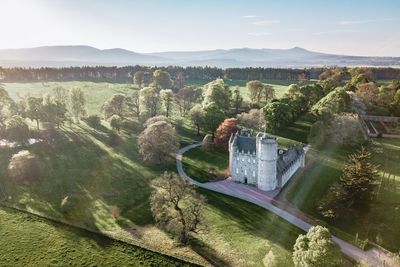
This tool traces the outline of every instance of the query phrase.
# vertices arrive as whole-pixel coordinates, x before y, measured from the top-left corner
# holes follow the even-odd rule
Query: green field
[[[190,266],[189,264],[152,252],[85,231],[66,226],[56,223],[52,223],[34,216],[26,214],[6,208],[0,206],[0,252],[0,265],[5,266],[113,266]]]
[[[67,89],[78,87],[83,91],[86,97],[86,103],[87,111],[89,115],[100,113],[100,110],[102,103],[116,93],[126,94],[135,89],[132,84],[127,84],[109,83],[103,82],[99,83],[91,82],[72,81],[70,82],[46,82],[24,83],[4,83],[5,88],[14,99],[17,99],[26,95],[35,96],[41,96],[46,93],[51,93],[51,89],[58,86],[61,86]]]
[[[156,227],[149,207],[150,181],[166,170],[176,171],[175,161],[172,157],[166,166],[159,167],[143,163],[137,149],[137,137],[144,127],[135,121],[126,121],[120,136],[122,141],[115,145],[110,145],[109,134],[111,130],[109,124],[105,121],[100,129],[94,129],[83,123],[62,126],[61,130],[56,142],[40,143],[30,146],[29,150],[39,157],[41,164],[41,176],[35,181],[17,184],[7,176],[7,166],[10,158],[19,149],[5,149],[0,152],[0,184],[4,192],[7,204],[38,214],[58,220],[65,220],[73,224],[85,227],[117,237],[127,239],[133,244],[144,245],[168,254],[177,255],[205,264],[218,262],[224,265],[243,266],[262,266],[262,257],[272,248],[281,260],[281,266],[291,266],[290,257],[293,243],[299,231],[257,207],[225,196],[202,191],[209,199],[206,217],[209,222],[207,232],[195,236],[197,246],[189,247],[176,246],[172,237]],[[43,93],[50,92],[50,88],[61,85],[66,88],[77,86],[84,90],[88,104],[88,114],[98,113],[103,102],[113,94],[119,92],[124,93],[129,92],[131,85],[83,82],[66,82],[64,83],[45,83],[5,84],[6,88],[14,98],[27,93],[38,96]],[[185,145],[199,140],[193,129],[185,119],[183,126],[179,127],[180,143]],[[252,226],[250,216],[255,216],[257,222]],[[248,250],[242,250],[243,245],[253,248]]]
[[[398,252],[400,245],[400,171],[399,163],[400,159],[400,140],[380,139],[376,139],[369,147],[373,154],[373,162],[379,165],[379,169],[382,175],[384,171],[386,175],[381,177],[383,184],[379,191],[378,198],[372,206],[369,212],[360,214],[354,213],[348,214],[337,221],[333,222],[326,221],[339,236],[350,241],[354,241],[357,233],[360,239],[367,239],[384,247],[394,252]],[[290,185],[287,199],[298,207],[318,220],[324,221],[317,210],[317,206],[322,197],[326,194],[330,185],[338,180],[340,176],[348,155],[355,152],[356,148],[352,147],[342,147],[327,145],[317,149],[312,149],[307,159],[314,161],[310,168],[307,168],[300,179],[296,182]],[[392,174],[388,179],[388,173]]]

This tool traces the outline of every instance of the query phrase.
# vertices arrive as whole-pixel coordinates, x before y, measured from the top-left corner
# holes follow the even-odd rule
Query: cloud
[[[254,25],[260,26],[269,25],[278,24],[281,22],[278,20],[264,20],[262,21],[256,21],[251,23]]]
[[[266,32],[249,32],[248,35],[253,36],[267,36],[272,35],[272,33]]]
[[[342,25],[355,25],[371,23],[378,22],[394,21],[397,19],[389,18],[383,18],[385,19],[380,19],[362,20],[346,20],[338,21],[337,24]]]
[[[331,35],[345,33],[356,33],[360,31],[350,30],[333,30],[331,31],[326,31],[316,32],[312,34],[315,35]]]
[[[260,16],[256,15],[243,15],[245,16],[241,16],[240,18],[245,19],[260,18]]]

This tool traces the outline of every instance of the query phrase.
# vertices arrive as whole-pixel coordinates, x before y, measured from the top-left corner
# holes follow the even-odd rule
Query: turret
[[[264,191],[268,191],[276,189],[277,185],[277,142],[276,138],[268,136],[264,134],[257,134],[257,146],[258,168],[258,188]]]

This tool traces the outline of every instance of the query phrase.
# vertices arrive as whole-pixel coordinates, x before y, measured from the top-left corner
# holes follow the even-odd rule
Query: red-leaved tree
[[[230,136],[238,131],[237,120],[238,119],[232,118],[228,118],[223,121],[219,126],[216,131],[216,133],[215,142],[216,146],[221,147],[227,149],[228,147],[228,143]]]

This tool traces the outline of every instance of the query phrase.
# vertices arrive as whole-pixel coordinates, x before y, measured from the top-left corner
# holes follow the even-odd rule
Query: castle
[[[260,189],[264,191],[269,191],[281,188],[286,184],[293,175],[300,167],[304,167],[305,153],[303,147],[291,147],[287,149],[278,149],[277,139],[260,133],[254,138],[246,131],[241,131],[231,136],[229,142],[229,166],[232,180],[241,183],[255,185]]]

